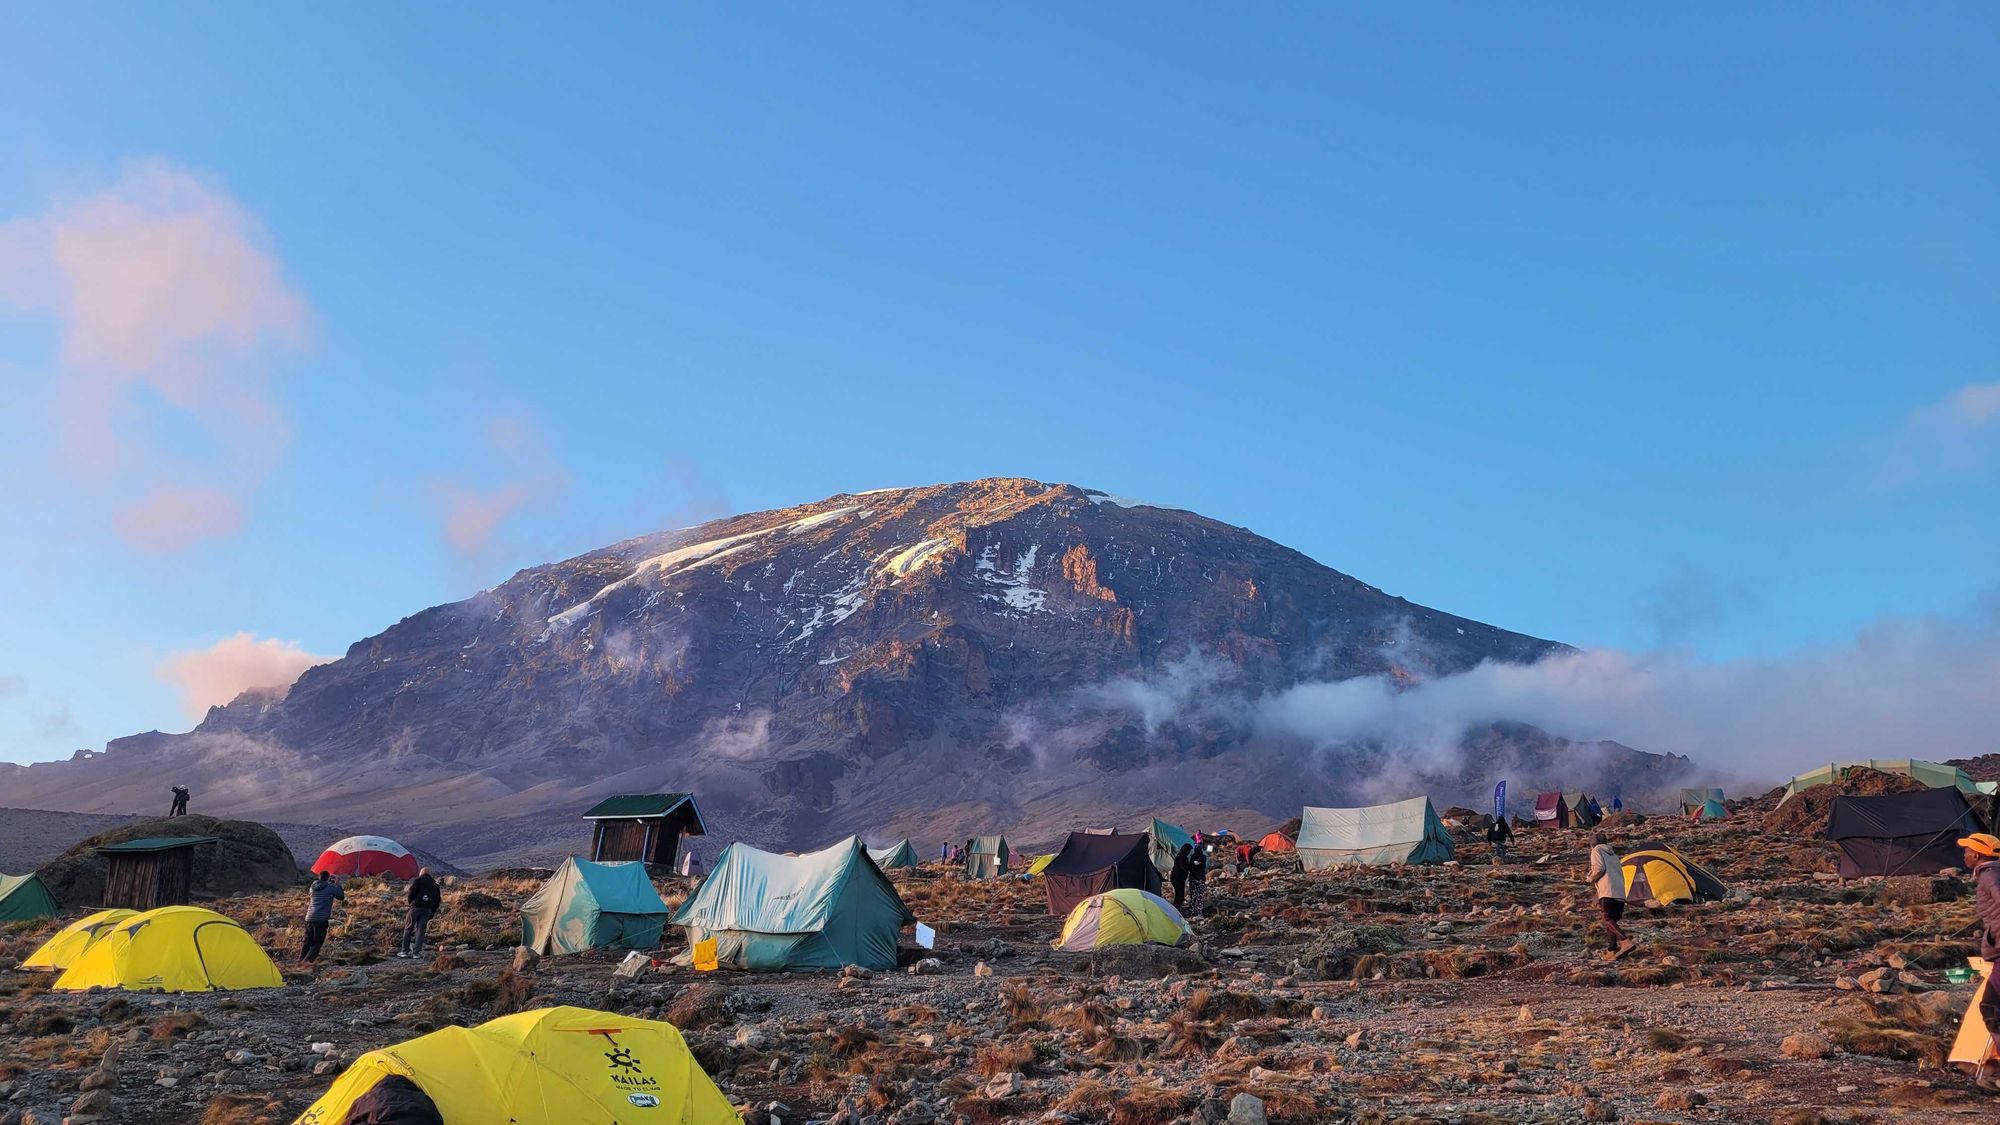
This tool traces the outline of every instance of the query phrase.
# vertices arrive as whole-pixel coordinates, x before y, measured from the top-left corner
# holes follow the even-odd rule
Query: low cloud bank
[[[1082,702],[1137,717],[1150,733],[1168,721],[1222,719],[1240,728],[1329,748],[1366,743],[1391,748],[1411,768],[1449,770],[1461,761],[1466,732],[1498,721],[1527,723],[1569,740],[1613,740],[1641,750],[1686,755],[1704,770],[1748,780],[1778,779],[1830,760],[1876,757],[1956,758],[1994,752],[2000,729],[2000,614],[1991,603],[1959,619],[1927,617],[1881,620],[1848,641],[1770,658],[1706,661],[1675,654],[1588,650],[1556,655],[1531,665],[1486,662],[1468,671],[1417,679],[1374,676],[1306,683],[1255,698],[1244,695],[1229,665],[1198,654],[1143,680],[1116,681],[1082,692]]]

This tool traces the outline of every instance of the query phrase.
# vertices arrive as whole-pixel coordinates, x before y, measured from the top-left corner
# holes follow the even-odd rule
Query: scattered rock
[[[1780,1045],[1780,1052],[1784,1057],[1799,1059],[1818,1059],[1827,1057],[1835,1053],[1835,1047],[1830,1041],[1812,1032],[1798,1032],[1784,1038]]]
[[[1266,1125],[1267,1118],[1263,1100],[1251,1094],[1239,1093],[1231,1100],[1227,1119],[1228,1125]]]

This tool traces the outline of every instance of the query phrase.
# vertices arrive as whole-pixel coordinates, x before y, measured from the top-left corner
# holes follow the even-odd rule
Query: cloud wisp
[[[1913,410],[1876,448],[1874,483],[1879,490],[1889,491],[1931,479],[1970,476],[2000,461],[2000,382],[1963,385],[1942,398]]]
[[[48,400],[54,441],[38,454],[54,477],[86,484],[110,511],[110,523],[134,546],[150,552],[175,551],[241,530],[255,489],[279,461],[289,441],[290,426],[272,391],[272,365],[278,355],[302,347],[310,335],[310,315],[252,215],[224,189],[177,165],[155,159],[129,166],[117,182],[101,191],[55,202],[43,213],[0,222],[0,306],[52,322],[59,340]]]
[[[336,658],[311,654],[294,643],[271,638],[259,639],[247,631],[228,636],[206,648],[177,653],[162,661],[155,674],[180,688],[185,714],[197,721],[213,706],[224,706],[246,692],[281,700],[303,671]]]
[[[556,458],[530,416],[514,415],[489,421],[483,435],[491,470],[484,481],[476,484],[465,477],[438,482],[433,489],[442,537],[460,563],[474,570],[484,570],[508,545],[504,542],[507,526],[525,515],[557,503],[569,488],[571,476]]]

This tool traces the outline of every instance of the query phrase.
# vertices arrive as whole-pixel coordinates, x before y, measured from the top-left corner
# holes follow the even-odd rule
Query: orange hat
[[[1986,856],[2000,858],[2000,837],[1985,833],[1975,833],[1956,841],[1960,846]]]

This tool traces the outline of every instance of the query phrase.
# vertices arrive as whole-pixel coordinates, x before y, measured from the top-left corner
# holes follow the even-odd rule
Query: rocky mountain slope
[[[934,840],[1002,829],[1021,842],[1051,841],[1078,823],[1129,823],[1152,813],[1257,827],[1296,813],[1298,806],[1390,798],[1425,785],[1439,798],[1472,797],[1511,767],[1518,792],[1543,783],[1642,791],[1674,784],[1686,762],[1603,743],[1580,749],[1545,733],[1506,724],[1471,731],[1449,752],[1335,738],[1270,719],[1268,701],[1296,685],[1374,676],[1393,689],[1494,661],[1531,662],[1564,647],[1409,603],[1245,530],[1196,515],[1055,483],[996,479],[852,494],[639,538],[521,573],[494,589],[413,615],[302,676],[283,699],[244,695],[181,736],[155,732],[113,741],[104,752],[0,775],[10,805],[117,811],[152,805],[173,779],[193,785],[199,811],[321,822],[393,834],[467,864],[560,856],[583,838],[577,812],[603,794],[660,788],[696,790],[717,834],[797,847],[846,831]]]

